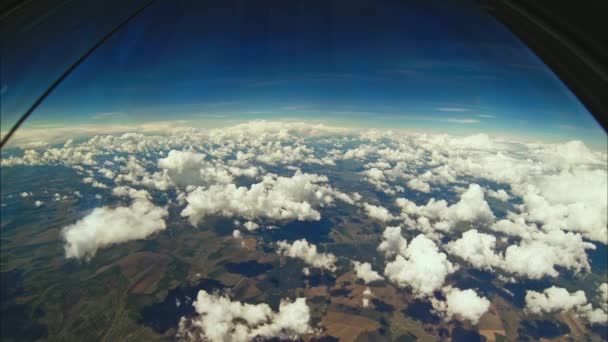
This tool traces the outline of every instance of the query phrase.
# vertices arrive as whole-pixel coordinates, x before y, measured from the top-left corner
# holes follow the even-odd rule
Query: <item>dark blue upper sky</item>
[[[208,118],[248,119],[271,118],[325,119],[352,124],[374,125],[380,127],[409,127],[461,132],[485,132],[527,135],[557,139],[578,138],[597,146],[605,146],[605,134],[586,110],[550,70],[506,29],[468,1],[279,0],[217,1],[158,1],[90,57],[47,99],[32,118],[30,125],[67,122],[72,123],[137,122],[174,119],[201,120]],[[11,97],[13,88],[27,94],[27,84],[32,84],[15,73],[3,79],[3,122],[24,110]]]

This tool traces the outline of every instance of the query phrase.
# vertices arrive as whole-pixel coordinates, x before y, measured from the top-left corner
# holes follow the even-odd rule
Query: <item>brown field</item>
[[[131,288],[130,293],[137,294],[150,294],[154,292],[155,285],[162,279],[163,273],[158,271],[160,269],[151,268],[135,285]]]
[[[496,334],[507,336],[499,314],[494,303],[493,302],[488,311],[481,317],[478,325],[480,334],[486,337],[487,341],[491,342],[496,340]]]
[[[503,326],[506,333],[510,340],[514,340],[517,338],[518,334],[519,323],[521,319],[518,311],[510,303],[506,302],[503,298],[499,296],[495,296],[492,300],[493,305],[499,314]]]
[[[255,251],[257,246],[257,240],[253,238],[246,238],[242,240],[242,246],[247,249],[251,251]]]
[[[390,321],[390,326],[391,332],[393,336],[397,336],[408,333],[414,334],[419,341],[426,342],[439,341],[438,337],[431,335],[425,331],[422,325],[411,319],[406,317],[402,312],[397,311],[393,315]]]
[[[341,341],[355,341],[360,334],[365,332],[369,332],[377,330],[379,326],[377,322],[364,317],[332,311],[328,311],[322,320],[322,324],[326,329],[325,334],[336,337]]]

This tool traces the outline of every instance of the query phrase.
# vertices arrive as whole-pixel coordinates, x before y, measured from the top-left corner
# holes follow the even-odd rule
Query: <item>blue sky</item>
[[[204,127],[206,120],[289,119],[327,120],[337,124],[425,129],[460,133],[479,132],[536,137],[551,140],[581,139],[592,146],[605,149],[606,134],[574,96],[544,64],[508,31],[468,1],[375,1],[293,0],[243,1],[228,0],[192,2],[157,2],[90,57],[40,106],[26,126],[47,125],[126,123],[179,119],[190,120]],[[2,129],[24,109],[22,94],[34,94],[40,82],[14,72],[3,79]]]

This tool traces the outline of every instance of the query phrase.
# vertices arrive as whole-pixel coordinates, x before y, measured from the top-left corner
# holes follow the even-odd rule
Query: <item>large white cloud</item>
[[[526,311],[536,314],[562,312],[571,310],[583,317],[593,324],[597,323],[602,324],[608,323],[608,313],[604,304],[600,304],[600,308],[594,308],[592,304],[587,302],[587,297],[582,290],[570,293],[567,289],[554,286],[546,289],[542,292],[530,291],[526,291],[525,301],[526,303]]]
[[[553,286],[546,289],[542,292],[530,291],[526,291],[525,301],[526,303],[526,310],[532,313],[538,314],[543,313],[551,313],[561,311],[567,311],[587,303],[587,299],[585,293],[582,291],[578,291],[571,293],[564,288]]]
[[[463,290],[448,286],[441,290],[446,298],[444,302],[433,298],[431,300],[434,310],[443,315],[445,319],[449,320],[455,318],[462,320],[468,320],[473,324],[477,324],[482,315],[487,312],[490,306],[490,302],[487,298],[479,296],[474,290],[470,289]]]
[[[293,301],[285,300],[281,301],[278,312],[274,312],[267,304],[250,304],[233,301],[230,298],[200,290],[196,300],[193,304],[198,315],[190,319],[182,318],[179,325],[178,337],[183,340],[191,341],[200,340],[216,342],[222,342],[231,341],[235,342],[274,338],[295,340],[305,334],[312,333],[313,329],[310,325],[310,310],[306,303],[305,298],[298,298]]]
[[[327,185],[327,177],[314,174],[302,173],[298,171],[291,177],[283,177],[270,174],[266,175],[260,183],[253,184],[250,188],[242,187],[237,187],[233,184],[219,185],[213,185],[208,188],[198,187],[187,195],[186,200],[188,204],[180,215],[189,218],[190,222],[195,225],[205,217],[211,215],[220,215],[228,217],[240,217],[250,220],[257,218],[263,218],[286,221],[293,220],[319,220],[321,216],[317,209],[332,204],[336,198],[350,203],[354,203],[353,199]]]
[[[587,249],[595,249],[594,245],[584,241],[579,234],[568,233],[558,230],[547,233],[539,232],[532,234],[530,238],[524,239],[517,245],[511,245],[506,249],[504,262],[502,268],[510,272],[536,279],[546,276],[557,277],[559,274],[555,267],[560,266],[577,272],[590,270],[590,266],[586,252]]]
[[[137,199],[128,207],[119,207],[115,208],[103,207],[94,209],[91,213],[75,223],[62,229],[62,235],[65,242],[65,253],[67,258],[89,258],[94,256],[99,248],[138,239],[142,239],[166,227],[164,219],[169,213],[165,207],[158,207],[148,200],[144,199]]]
[[[403,287],[410,286],[417,295],[431,295],[433,291],[439,289],[443,286],[446,276],[455,271],[455,269],[445,254],[440,252],[436,244],[422,234],[420,234],[412,240],[403,255],[397,255],[395,260],[387,263],[384,271],[384,275],[398,286]]]
[[[278,241],[277,244],[278,248],[276,252],[280,255],[301,259],[307,264],[313,267],[335,271],[336,269],[336,257],[330,253],[321,253],[317,251],[317,246],[313,244],[309,244],[305,238],[300,240],[297,240],[290,244],[286,241]]]
[[[501,255],[497,254],[495,250],[496,244],[496,238],[492,235],[480,233],[475,229],[472,229],[465,232],[460,239],[451,242],[446,245],[446,249],[452,254],[458,256],[473,265],[474,267],[482,269],[491,269],[502,264],[502,259]]]
[[[483,188],[476,184],[470,184],[468,189],[462,194],[459,201],[451,206],[444,200],[438,200],[432,199],[425,205],[419,206],[405,198],[397,198],[396,203],[401,209],[401,216],[405,221],[405,223],[424,232],[429,233],[434,230],[445,231],[449,229],[457,222],[483,223],[492,222],[494,216],[488,204],[484,198],[484,192]],[[418,216],[417,220],[411,219]]]

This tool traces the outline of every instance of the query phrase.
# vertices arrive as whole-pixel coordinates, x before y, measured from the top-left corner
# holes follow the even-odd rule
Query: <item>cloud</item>
[[[490,189],[486,191],[486,194],[491,197],[495,198],[504,202],[506,202],[510,199],[511,199],[510,195],[505,191],[506,190],[500,189],[496,191]]]
[[[243,226],[249,231],[253,231],[259,228],[260,226],[254,222],[250,221],[248,221],[243,224]]]
[[[481,269],[491,269],[502,264],[502,257],[495,252],[496,242],[496,238],[492,235],[480,233],[475,229],[471,229],[462,234],[460,239],[450,242],[446,245],[446,249],[453,255],[455,255],[463,259],[475,267]]]
[[[278,247],[277,254],[284,256],[301,259],[308,265],[314,267],[324,269],[331,271],[336,271],[336,266],[335,264],[337,260],[333,254],[329,253],[321,253],[317,251],[317,246],[313,244],[309,244],[305,238],[300,240],[297,240],[290,244],[286,241],[278,241],[277,244]]]
[[[444,119],[444,121],[452,123],[463,124],[472,124],[479,123],[480,121],[476,119],[468,118],[448,118]]]
[[[530,238],[523,239],[518,245],[512,245],[507,248],[505,252],[505,258],[502,268],[507,271],[520,275],[526,276],[532,279],[539,279],[544,276],[557,277],[559,274],[555,267],[559,266],[579,272],[591,269],[586,252],[587,249],[595,249],[594,245],[583,240],[580,234],[568,233],[558,230],[547,233],[537,232],[531,235]]]
[[[390,258],[397,255],[405,255],[407,248],[407,242],[405,238],[401,235],[401,227],[397,226],[398,227],[386,227],[383,233],[382,237],[382,241],[378,247],[378,251],[382,252],[386,258]]]
[[[468,108],[460,107],[440,107],[435,109],[438,111],[447,112],[465,112],[470,110]]]
[[[435,290],[440,289],[443,285],[447,275],[454,272],[455,268],[447,259],[445,254],[440,252],[436,244],[422,234],[420,234],[412,240],[403,255],[397,255],[394,261],[387,263],[383,274],[391,281],[400,287],[410,286],[416,295],[431,295]]]
[[[362,295],[362,307],[367,308],[369,305],[370,298],[373,296],[372,292],[368,286],[363,292]]]
[[[429,193],[431,190],[430,185],[426,182],[423,181],[419,179],[412,179],[407,182],[407,185],[410,189],[418,191],[425,193]]]
[[[297,171],[292,177],[283,177],[270,174],[264,176],[262,182],[254,184],[249,188],[243,187],[237,187],[233,184],[217,185],[212,185],[208,188],[197,187],[186,196],[187,207],[181,212],[182,217],[187,217],[194,226],[205,217],[211,215],[219,215],[227,217],[240,217],[251,220],[265,218],[278,221],[305,220],[319,220],[322,214],[316,209],[330,205],[337,199],[351,203],[355,203],[350,197],[326,185],[327,177],[314,174],[308,174]]]
[[[129,197],[133,199],[151,199],[151,197],[148,191],[144,190],[137,190],[133,188],[125,186],[118,186],[114,188],[113,187],[112,193],[114,196],[123,197]]]
[[[66,243],[64,247],[66,258],[90,258],[94,256],[99,248],[107,247],[111,245],[144,238],[158,231],[164,230],[166,226],[164,219],[169,213],[166,208],[156,206],[150,201],[143,199],[137,199],[128,207],[119,207],[115,208],[103,207],[94,209],[91,213],[75,223],[62,229],[62,236]]]
[[[441,301],[434,298],[431,299],[432,306],[436,312],[440,313],[448,320],[455,318],[463,320],[469,320],[472,324],[476,325],[483,314],[488,311],[490,305],[490,301],[484,297],[479,296],[474,290],[470,289],[462,290],[448,286],[441,290],[446,297],[445,301]]]
[[[577,291],[573,293],[568,292],[566,289],[553,286],[546,289],[542,292],[539,292],[528,290],[525,295],[526,311],[537,314],[571,310],[576,307],[583,305],[587,303],[587,299],[583,291]]]
[[[608,313],[605,308],[605,301],[601,308],[594,308],[587,300],[585,293],[581,290],[571,293],[567,289],[554,286],[546,289],[542,292],[528,290],[525,297],[526,307],[526,311],[535,314],[552,313],[573,310],[593,324],[597,323],[602,324],[608,323]]]
[[[233,301],[227,297],[216,294],[210,294],[202,290],[198,292],[197,298],[193,305],[198,315],[190,319],[182,317],[179,324],[178,338],[189,341],[200,340],[206,340],[216,342],[232,341],[236,342],[275,338],[280,339],[289,339],[294,340],[305,334],[313,332],[310,323],[310,310],[306,303],[305,298],[297,298],[293,302],[283,299],[280,304],[278,312],[274,312],[268,304],[250,304]]]
[[[401,208],[401,217],[408,226],[414,227],[426,233],[430,233],[434,230],[447,231],[455,224],[459,222],[482,223],[488,223],[493,221],[494,216],[488,204],[484,198],[483,188],[476,184],[470,184],[468,189],[462,194],[459,201],[449,207],[445,200],[436,201],[433,197],[426,205],[419,206],[405,198],[398,198],[395,203]],[[416,221],[412,217],[419,217]]]
[[[363,207],[370,218],[376,219],[382,222],[386,222],[394,219],[394,218],[387,209],[381,206],[379,206],[371,205],[367,203],[363,203]]]
[[[377,272],[372,269],[371,264],[366,262],[362,263],[357,261],[352,261],[357,278],[362,279],[366,285],[367,284],[378,281],[385,279]]]
[[[44,203],[43,201],[37,200],[34,202],[35,207],[39,207],[43,205]]]
[[[604,311],[608,312],[608,283],[603,283],[598,286],[598,290],[600,301],[599,305],[600,304],[604,310]]]

